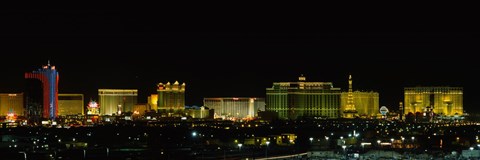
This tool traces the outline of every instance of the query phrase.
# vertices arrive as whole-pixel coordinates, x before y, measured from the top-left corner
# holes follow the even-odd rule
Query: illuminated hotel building
[[[463,87],[404,87],[404,114],[414,113],[425,113],[431,111],[436,114],[440,114],[446,116],[463,115]]]
[[[202,106],[203,107],[194,107],[188,108],[188,106],[185,110],[185,113],[186,115],[191,117],[192,118],[200,118],[204,119],[208,118],[209,119],[213,119],[214,117],[214,112],[212,112],[213,110],[209,108],[208,109]]]
[[[158,94],[151,94],[151,96],[148,96],[148,109],[151,110],[157,111],[158,107],[157,102],[158,104]]]
[[[40,69],[37,70],[29,73],[25,73],[25,78],[30,79],[37,79],[41,81],[43,90],[43,112],[42,117],[45,118],[54,120],[58,115],[58,87],[59,75],[56,69],[55,70],[55,66],[51,66],[49,62],[48,63],[48,64]]]
[[[214,110],[214,118],[221,118],[226,119],[233,118],[238,119],[256,117],[258,110],[264,110],[265,106],[265,98],[236,98],[230,97],[228,98],[204,98],[204,106]]]
[[[185,90],[186,84],[184,83],[180,85],[178,81],[175,81],[174,85],[169,82],[165,83],[167,84],[160,83],[157,85],[158,99],[157,106],[159,111],[171,113],[178,112],[176,113],[183,112],[185,108]]]
[[[355,91],[353,92],[352,93],[353,99],[353,103],[355,106],[357,113],[358,116],[363,118],[374,117],[379,113],[379,93],[377,92],[367,92]],[[346,106],[348,97],[348,92],[342,92],[341,95],[341,106]]]
[[[133,112],[133,108],[137,103],[138,90],[136,89],[99,89],[98,91],[99,97],[100,113],[103,115],[110,115],[114,114],[118,115],[125,112]]]
[[[12,113],[18,116],[22,115],[23,117],[25,109],[24,108],[24,94],[22,93],[0,93],[0,116],[5,116],[10,113]]]
[[[58,97],[59,101],[58,104],[58,114],[59,116],[74,115],[84,115],[84,98],[83,94],[59,94]]]
[[[295,119],[299,117],[313,117],[336,118],[340,117],[340,97],[341,93],[340,88],[334,88],[332,82],[306,82],[306,78],[302,75],[297,82],[274,82],[272,87],[266,89],[266,111],[274,111],[278,113],[279,118],[286,119]]]
[[[349,75],[349,87],[348,92],[342,92],[341,95],[342,117],[347,118],[352,118],[356,116],[363,117],[363,118],[374,117],[379,113],[379,93],[377,92],[367,92],[353,91],[353,80],[351,75]]]

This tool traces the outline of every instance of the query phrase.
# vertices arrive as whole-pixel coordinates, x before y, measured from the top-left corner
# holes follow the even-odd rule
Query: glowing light
[[[91,108],[98,108],[98,103],[94,101],[90,101],[92,102],[89,102],[88,107]]]

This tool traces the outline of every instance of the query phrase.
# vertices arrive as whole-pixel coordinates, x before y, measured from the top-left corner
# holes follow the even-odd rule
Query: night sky
[[[380,104],[397,110],[399,100],[403,102],[403,86],[457,86],[464,87],[464,109],[468,112],[480,112],[480,102],[475,100],[479,95],[480,86],[476,85],[476,79],[480,66],[476,57],[480,49],[479,36],[473,21],[435,19],[422,17],[414,19],[391,17],[387,20],[382,18],[366,20],[360,16],[348,16],[347,18],[286,15],[246,15],[158,13],[147,12],[38,10],[32,11],[10,11],[1,11],[0,46],[2,76],[0,76],[0,93],[23,92],[25,83],[23,73],[35,70],[49,61],[58,68],[60,76],[59,89],[60,93],[84,93],[86,99],[97,99],[97,88],[139,88],[139,102],[146,102],[146,96],[156,92],[156,84],[177,81],[187,83],[186,105],[202,105],[203,97],[265,97],[265,88],[272,87],[272,82],[287,81],[296,81],[299,74],[304,74],[308,81],[320,81],[333,82],[334,86],[346,91],[348,74],[352,74],[354,81],[354,90],[376,91],[380,93]]]

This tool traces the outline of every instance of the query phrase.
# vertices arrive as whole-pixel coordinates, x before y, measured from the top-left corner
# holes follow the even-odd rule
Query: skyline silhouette
[[[104,88],[139,88],[139,102],[146,102],[146,95],[156,93],[155,84],[177,81],[186,83],[186,105],[202,105],[203,97],[264,97],[266,88],[271,87],[273,82],[296,81],[300,74],[304,74],[308,81],[333,82],[334,86],[346,91],[348,87],[348,75],[353,74],[353,90],[375,91],[380,93],[380,106],[386,106],[395,110],[403,99],[403,87],[424,86],[448,86],[464,88],[464,109],[468,112],[480,112],[475,106],[480,105],[475,99],[480,89],[473,77],[478,71],[479,65],[474,57],[474,53],[478,52],[478,32],[459,23],[455,25],[439,25],[431,21],[418,21],[410,23],[401,23],[369,21],[348,21],[336,23],[332,20],[327,20],[322,24],[315,24],[309,21],[273,18],[264,22],[258,17],[251,20],[242,20],[237,17],[230,19],[199,19],[195,17],[163,19],[159,21],[153,20],[155,16],[141,12],[134,14],[127,14],[117,11],[2,11],[5,24],[0,32],[2,59],[3,76],[0,80],[0,92],[23,92],[24,86],[23,73],[35,70],[50,61],[59,71],[59,93],[84,93],[86,100],[98,98],[97,89]]]

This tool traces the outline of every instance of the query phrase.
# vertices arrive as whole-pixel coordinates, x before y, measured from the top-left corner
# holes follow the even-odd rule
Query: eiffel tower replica
[[[344,118],[354,118],[356,117],[358,112],[356,110],[353,100],[353,93],[352,84],[353,82],[352,77],[353,76],[349,75],[349,88],[347,98],[347,103],[345,107],[343,112],[344,114]]]

